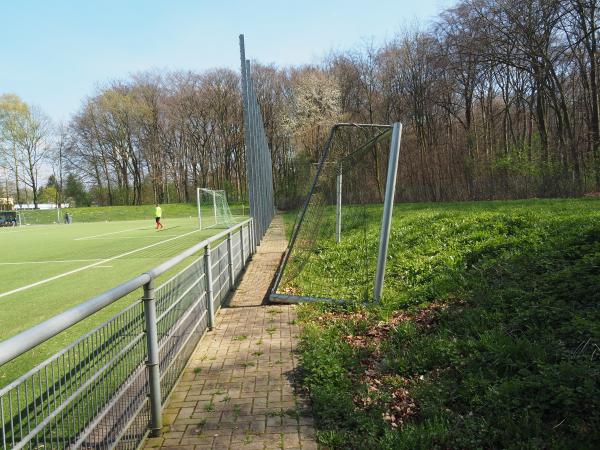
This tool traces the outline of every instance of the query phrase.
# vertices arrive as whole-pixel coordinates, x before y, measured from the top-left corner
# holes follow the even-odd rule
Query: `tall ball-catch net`
[[[367,125],[341,124],[334,127],[318,163],[315,177],[304,207],[298,215],[288,250],[280,269],[271,298],[275,300],[278,293],[280,301],[284,296],[297,297],[368,301],[373,299],[373,289],[377,263],[381,221],[383,208],[391,133],[391,127],[386,125]]]
[[[219,228],[227,228],[235,224],[236,221],[231,212],[227,199],[225,191],[221,190],[214,190],[206,188],[197,188],[198,217],[200,229]]]

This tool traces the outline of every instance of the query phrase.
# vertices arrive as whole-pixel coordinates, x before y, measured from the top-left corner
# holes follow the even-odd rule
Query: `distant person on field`
[[[162,222],[161,224],[162,210],[159,204],[157,203],[156,205],[155,212],[156,230],[162,229],[163,227]]]

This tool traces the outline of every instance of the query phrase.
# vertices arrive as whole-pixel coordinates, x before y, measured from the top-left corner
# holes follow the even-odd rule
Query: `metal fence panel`
[[[242,230],[243,239],[244,243],[243,242],[244,254],[244,266],[248,260],[250,256],[250,249],[251,251],[250,242],[251,237],[250,234],[250,229],[249,227],[244,230]]]
[[[239,233],[233,233],[232,238],[232,242],[233,264],[234,274],[236,279],[242,268],[241,251],[241,238]]]
[[[86,429],[99,425],[95,419],[113,398],[116,404],[123,391],[127,390],[133,379],[132,374],[145,358],[143,307],[139,300],[110,320],[85,335],[68,347],[4,388],[0,392],[2,407],[2,442],[4,448],[41,447],[62,448],[71,442],[80,441]],[[119,421],[120,413],[103,412],[103,423]]]
[[[0,390],[0,443],[2,449],[61,449],[65,448],[124,449],[136,449],[147,434],[150,418],[148,373],[145,363],[148,357],[144,303],[137,299],[133,304],[80,338],[72,344]],[[165,401],[178,379],[198,341],[208,327],[208,289],[203,254],[155,290],[156,313],[161,387],[161,401]],[[225,299],[231,285],[229,266],[229,248],[225,239],[212,250],[212,266],[215,312]],[[231,262],[238,261],[238,270],[232,271],[237,279],[243,268],[241,261],[241,234],[248,235],[251,221],[232,228]],[[167,268],[161,267],[157,272],[161,273]]]
[[[213,249],[212,268],[213,289],[214,309],[216,311],[218,310],[227,294],[229,286],[229,284],[227,242],[223,241],[218,246]]]

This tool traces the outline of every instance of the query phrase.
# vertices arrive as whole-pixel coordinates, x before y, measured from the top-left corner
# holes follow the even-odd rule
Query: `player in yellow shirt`
[[[159,204],[156,204],[155,211],[156,230],[158,230],[163,228],[163,226],[161,222],[162,212],[162,210]]]

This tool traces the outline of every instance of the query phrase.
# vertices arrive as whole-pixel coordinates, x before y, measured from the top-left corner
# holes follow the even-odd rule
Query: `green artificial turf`
[[[152,219],[154,212],[154,205],[138,205],[134,206],[81,207],[75,208],[64,208],[60,212],[60,222],[64,222],[64,213],[70,213],[73,223],[101,222],[110,221],[124,221],[146,219]],[[197,217],[197,205],[194,203],[177,203],[175,204],[165,204],[161,206],[166,217],[175,218],[192,218]],[[32,224],[53,224],[59,221],[56,209],[52,210],[25,210],[20,212],[25,222]],[[248,206],[240,203],[229,204],[231,212],[234,216],[244,216],[248,214]]]
[[[220,232],[223,228],[199,230],[196,216],[178,217],[168,205],[163,207],[164,230],[156,231],[152,217],[153,206],[145,206],[147,220],[138,220],[80,223],[53,225],[24,226],[13,228],[0,228],[0,340],[4,340],[140,274],[175,256],[200,241]],[[141,291],[134,293],[97,313],[47,342],[0,368],[0,386],[4,385],[116,313],[141,295]],[[192,259],[189,259],[163,275],[158,281],[165,280]],[[139,208],[132,208],[129,212],[119,207],[123,217],[134,217]]]
[[[301,339],[302,384],[313,400],[320,444],[333,448],[379,449],[484,448],[596,448],[600,447],[600,201],[589,199],[434,204],[400,204],[395,207],[383,301],[380,305],[364,306],[357,302],[338,307],[312,303],[299,308],[304,328]],[[348,268],[348,255],[364,245],[365,233],[360,227],[346,230],[341,244],[319,240],[318,253],[293,282],[297,294],[343,298],[356,277]],[[380,210],[370,208],[367,234],[368,248],[377,249]],[[319,272],[337,281],[326,284],[314,284]],[[285,216],[289,231],[295,214]]]

